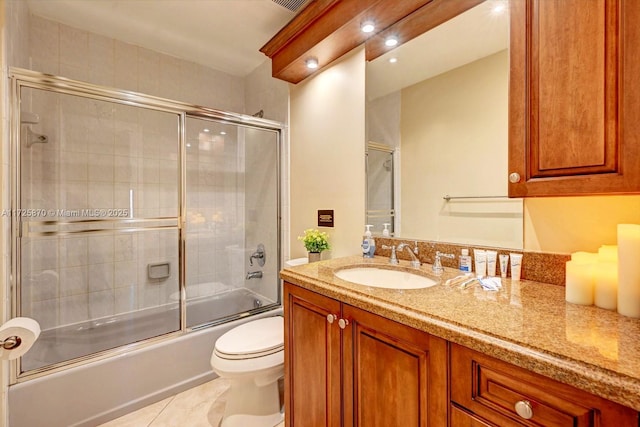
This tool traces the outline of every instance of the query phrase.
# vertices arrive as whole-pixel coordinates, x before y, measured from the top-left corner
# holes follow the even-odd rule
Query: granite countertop
[[[338,269],[367,266],[388,266],[388,258],[377,256],[373,259],[351,256],[283,269],[280,273],[283,280],[459,344],[640,411],[640,320],[619,315],[615,312],[591,306],[581,306],[565,302],[564,287],[526,280],[518,281],[502,279],[503,288],[496,292],[485,291],[478,285],[463,289],[445,284],[446,280],[461,274],[457,270],[446,268],[441,276],[434,276],[428,263],[422,266],[418,272],[439,281],[437,285],[423,289],[401,290],[367,287],[339,279],[333,274]],[[415,271],[407,261],[400,261],[399,268]]]

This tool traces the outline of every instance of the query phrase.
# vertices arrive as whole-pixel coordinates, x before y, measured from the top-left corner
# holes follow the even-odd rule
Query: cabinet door
[[[286,426],[291,427],[341,427],[341,387],[340,330],[337,324],[337,318],[340,314],[340,302],[300,288],[285,282],[284,291],[285,336],[285,408]],[[330,323],[326,317],[331,314],[336,316],[336,321]]]
[[[350,322],[343,332],[344,364],[344,426],[371,427],[439,427],[447,425],[447,342],[428,334],[347,305],[343,305],[343,318]]]
[[[640,3],[636,0],[511,0],[509,166],[509,195],[514,197],[640,192],[640,86],[636,83],[640,72],[640,31],[637,23],[640,19]]]

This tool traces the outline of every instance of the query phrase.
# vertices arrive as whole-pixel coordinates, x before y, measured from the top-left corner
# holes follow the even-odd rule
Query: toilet
[[[223,417],[220,427],[273,427],[284,421],[284,415],[281,410],[278,380],[284,376],[284,327],[283,316],[274,316],[251,321],[236,327],[222,335],[216,342],[211,359],[211,365],[215,373],[229,381],[230,387]]]

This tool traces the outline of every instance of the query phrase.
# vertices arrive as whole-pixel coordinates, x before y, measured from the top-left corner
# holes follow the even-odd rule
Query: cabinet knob
[[[338,324],[341,329],[345,329],[346,326],[349,325],[349,321],[346,319],[339,319]]]
[[[331,324],[339,317],[336,315],[332,314],[328,314],[327,316],[327,320],[329,324]]]
[[[525,419],[531,419],[533,416],[533,410],[531,405],[529,401],[525,400],[520,400],[522,401],[518,401],[515,405],[515,410],[519,416],[520,416]]]
[[[520,182],[521,178],[520,174],[515,172],[514,172],[509,175],[509,182],[512,183],[516,183]]]

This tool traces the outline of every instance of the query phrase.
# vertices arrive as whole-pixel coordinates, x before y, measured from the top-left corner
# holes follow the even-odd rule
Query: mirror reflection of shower
[[[395,201],[394,192],[394,149],[386,145],[368,141],[367,145],[366,162],[367,200],[366,223],[373,225],[372,231],[376,234],[381,234],[384,224],[389,224],[390,235],[393,236],[395,231],[395,212],[394,205]]]
[[[48,143],[49,141],[47,136],[43,134],[39,134],[35,132],[31,129],[31,125],[35,125],[39,124],[40,120],[39,115],[31,112],[21,111],[20,116],[20,124],[25,126],[24,137],[26,141],[26,145],[29,149],[33,144],[41,144]]]

